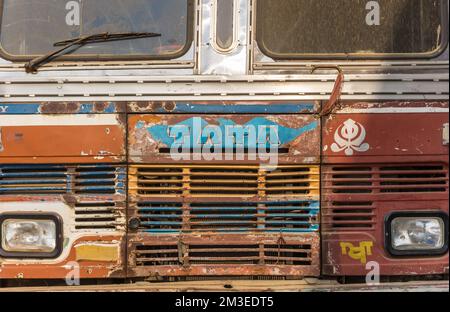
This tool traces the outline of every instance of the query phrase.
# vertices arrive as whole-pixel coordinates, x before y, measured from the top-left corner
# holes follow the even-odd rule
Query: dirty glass
[[[234,4],[234,0],[217,0],[217,15],[216,36],[217,44],[220,48],[225,50],[230,48],[233,43],[233,39],[234,26],[233,22]]]
[[[257,43],[263,52],[273,57],[302,57],[314,55],[357,54],[407,54],[430,53],[439,48],[443,40],[442,12],[446,9],[443,1],[437,0],[380,0],[376,1],[358,0],[257,0]]]
[[[77,50],[71,54],[119,56],[123,55],[166,56],[175,55],[183,51],[188,44],[188,18],[191,5],[189,0],[78,0],[74,1],[60,0],[3,0],[0,33],[0,41],[2,50],[12,56],[40,55],[55,50],[52,43],[80,36],[99,33],[150,32],[161,33],[162,37],[136,39],[104,43],[89,44]]]

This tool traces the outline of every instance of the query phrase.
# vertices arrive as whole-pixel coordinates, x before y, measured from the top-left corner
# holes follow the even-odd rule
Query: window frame
[[[194,31],[196,11],[196,5],[195,0],[186,0],[187,4],[187,26],[186,42],[183,48],[175,53],[164,55],[148,55],[144,54],[140,55],[122,55],[100,54],[68,54],[58,57],[56,61],[90,61],[94,62],[105,61],[146,61],[151,60],[155,61],[174,60],[183,56],[189,51],[194,43]],[[1,41],[0,42],[0,58],[14,62],[27,62],[35,58],[43,55],[44,54],[26,55],[13,55],[7,52],[2,46]],[[4,4],[5,0],[0,0],[0,35],[2,30],[1,26],[2,24]]]
[[[258,5],[259,0],[255,0],[253,11],[254,11],[254,38],[255,44],[265,56],[272,58],[274,61],[293,60],[390,60],[413,59],[432,59],[436,58],[442,54],[447,50],[449,43],[449,0],[440,0],[442,8],[441,11],[441,24],[443,29],[440,44],[435,50],[429,52],[417,53],[331,53],[327,54],[321,53],[293,53],[279,54],[272,52],[263,45],[265,44],[258,39],[262,36],[260,27],[258,27],[258,18],[261,16],[262,6]]]

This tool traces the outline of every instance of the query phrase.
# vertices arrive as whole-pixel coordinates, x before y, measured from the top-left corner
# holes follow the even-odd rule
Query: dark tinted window
[[[193,7],[189,0],[77,0],[73,1],[63,0],[2,0],[3,4],[0,31],[1,47],[7,53],[14,56],[39,55],[54,50],[53,43],[59,41],[80,36],[104,32],[114,33],[133,32],[151,32],[162,33],[161,37],[93,44],[87,45],[77,50],[73,54],[113,55],[112,56],[124,55],[165,56],[176,55],[188,45],[188,28],[189,10]]]
[[[358,0],[257,0],[257,40],[260,47],[263,51],[273,57],[292,57],[314,55],[327,55],[360,53],[364,55],[371,54],[405,54],[430,53],[438,49],[442,42],[445,30],[442,24],[442,13],[446,8],[445,1],[435,0],[380,0],[376,1]]]
[[[216,26],[217,34],[216,32],[217,40],[217,44],[220,48],[225,50],[231,47],[233,43],[233,33],[234,29],[233,28],[234,0],[217,0],[217,17]]]

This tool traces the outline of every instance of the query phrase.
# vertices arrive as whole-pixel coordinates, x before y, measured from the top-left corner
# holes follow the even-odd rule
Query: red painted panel
[[[448,165],[448,145],[443,144],[443,125],[448,122],[448,113],[377,113],[375,114],[336,114],[324,120],[323,139],[322,196],[322,254],[323,274],[342,276],[365,276],[372,269],[371,260],[380,264],[380,275],[409,275],[448,274],[448,252],[442,256],[417,257],[412,256],[398,257],[389,254],[385,246],[385,219],[392,212],[405,211],[439,211],[449,214],[448,201],[449,180]]]
[[[325,119],[323,129],[323,154],[325,162],[347,162],[345,157],[356,156],[360,157],[381,156],[419,156],[448,154],[448,146],[443,145],[443,125],[449,122],[448,114],[442,113],[411,113],[407,114],[341,114],[333,115]]]

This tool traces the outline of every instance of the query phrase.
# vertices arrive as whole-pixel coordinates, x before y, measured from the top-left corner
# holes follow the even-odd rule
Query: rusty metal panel
[[[64,240],[62,254],[55,259],[18,259],[0,258],[0,278],[47,279],[55,278],[62,279],[79,270],[79,278],[94,278],[125,277],[126,253],[126,167],[121,165],[102,164],[56,165],[26,164],[0,164],[0,212],[5,213],[17,213],[32,214],[48,212],[61,216]]]
[[[280,165],[275,171],[268,171],[257,165],[136,165],[129,168],[129,209],[128,213],[129,233],[128,249],[130,253],[128,274],[132,276],[203,276],[207,275],[226,276],[236,275],[251,276],[265,275],[280,276],[317,276],[320,270],[319,259],[320,174],[319,166],[295,165]],[[204,251],[208,249],[212,252],[208,255]]]
[[[115,104],[109,103],[84,104],[68,103],[56,103],[30,104],[23,103],[19,104],[2,104],[3,109],[0,115],[0,163],[53,163],[64,162],[83,163],[115,162],[124,161],[126,153],[125,144],[125,121],[122,114],[114,113],[121,110]]]
[[[316,112],[320,106],[320,101],[291,101],[150,101],[128,102],[128,113],[143,113],[162,114],[166,113],[181,114],[312,114]]]
[[[183,163],[202,163],[206,160],[196,149],[201,150],[209,144],[215,145],[223,151],[220,158],[209,159],[207,163],[222,163],[226,161],[227,149],[235,150],[239,144],[244,150],[243,157],[239,160],[235,154],[231,159],[239,163],[263,163],[267,161],[260,157],[257,150],[260,138],[263,137],[264,145],[267,140],[266,129],[274,129],[272,140],[278,150],[277,161],[291,164],[310,163],[318,163],[320,151],[320,121],[311,115],[190,115],[161,115],[139,114],[129,116],[128,127],[129,139],[129,156],[132,162],[141,163],[168,163],[172,162],[171,148],[175,145],[179,146],[180,150],[186,147],[187,151],[187,157],[178,160]],[[232,142],[228,141],[226,135],[230,131],[251,131],[247,129],[253,129],[256,140],[252,141],[244,135]],[[254,159],[249,158],[251,148],[257,151]],[[215,137],[210,136],[213,130]],[[183,141],[187,135],[187,141]]]
[[[260,235],[256,234],[230,234],[164,235],[160,235],[156,237],[136,235],[131,236],[129,240],[129,276],[146,276],[150,277],[165,276],[289,276],[297,277],[318,276],[320,272],[319,241],[318,233],[301,235],[277,234]]]
[[[141,198],[176,197],[210,197],[215,198],[219,197],[226,198],[230,197],[253,198],[289,198],[296,197],[313,198],[319,196],[320,181],[319,166],[304,166],[282,165],[273,170],[268,170],[258,166],[202,165],[131,165],[129,172],[129,191],[131,197],[137,196]]]
[[[381,275],[409,275],[448,274],[448,252],[442,256],[416,257],[396,257],[388,253],[385,247],[385,219],[391,212],[422,211],[440,211],[448,214],[449,179],[448,148],[442,141],[443,125],[448,122],[448,115],[441,113],[400,113],[396,109],[402,109],[403,104],[393,105],[388,106],[376,105],[371,107],[361,104],[363,109],[373,109],[378,112],[370,114],[351,113],[352,109],[362,109],[353,105],[343,112],[328,118],[324,122],[323,134],[322,199],[322,254],[323,274],[341,276],[364,276],[370,271],[365,266],[372,261],[380,263]],[[427,107],[423,105],[407,106],[419,110]]]

